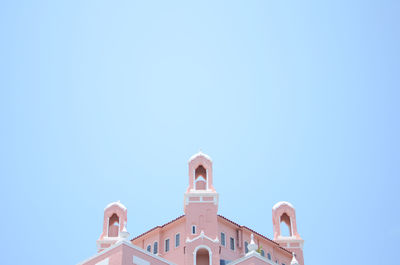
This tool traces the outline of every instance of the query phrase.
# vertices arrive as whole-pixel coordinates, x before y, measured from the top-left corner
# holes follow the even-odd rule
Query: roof
[[[206,154],[205,154],[201,151],[199,151],[199,152],[195,154],[191,157],[190,158],[188,162],[190,162],[196,158],[200,156],[202,156],[206,158],[208,160],[212,162],[212,161],[211,157]]]
[[[105,207],[105,209],[110,208],[110,207],[115,205],[121,208],[125,211],[128,209],[119,201],[116,202],[113,202],[109,204]]]
[[[282,247],[276,242],[261,234],[246,226],[244,226],[240,225],[221,215],[219,215],[217,216],[231,223],[240,228],[244,228],[261,237],[262,238],[267,240],[274,244],[279,248],[290,254],[293,254],[290,251]]]
[[[272,243],[277,247],[281,249],[291,255],[293,254],[288,250],[282,247],[276,242],[261,234],[249,228],[250,227],[240,225],[221,215],[218,215],[218,217],[226,221],[231,223],[236,226],[240,228],[243,228],[248,230],[262,238]],[[153,228],[131,239],[131,241],[133,241],[139,238],[144,235],[149,233],[159,228],[162,228],[170,224],[175,222],[184,217],[186,216],[184,215],[182,215],[160,226],[153,227]]]
[[[130,240],[133,241],[140,237],[153,231],[154,230],[159,229],[157,228],[162,228],[170,224],[175,222],[176,221],[177,221],[185,216],[186,215],[182,215],[178,217],[160,226],[153,227],[153,228],[137,236]]]
[[[272,209],[275,210],[281,206],[284,205],[286,205],[294,209],[294,207],[291,203],[284,201],[283,201],[276,203],[273,207]]]

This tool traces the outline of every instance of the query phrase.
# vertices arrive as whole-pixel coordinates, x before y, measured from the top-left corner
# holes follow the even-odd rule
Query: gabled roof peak
[[[109,204],[105,207],[105,210],[115,205],[124,210],[125,211],[128,209],[118,200],[119,201],[113,202]]]
[[[200,151],[192,156],[192,158],[191,156],[188,162],[189,162],[189,163],[196,158],[201,156],[206,158],[208,160],[212,162],[212,161],[211,157],[201,151],[201,148]]]
[[[281,206],[284,205],[286,205],[294,209],[294,206],[290,203],[285,201],[281,201],[277,203],[271,208],[274,210],[275,210]]]

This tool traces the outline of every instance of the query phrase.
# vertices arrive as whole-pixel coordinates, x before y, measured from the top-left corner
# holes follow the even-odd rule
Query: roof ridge
[[[160,226],[161,225],[156,226],[145,232],[131,239],[130,241],[136,240],[138,238],[158,228],[162,228],[178,220],[179,219],[180,219],[185,216],[184,214],[180,216]]]
[[[273,243],[278,247],[290,254],[293,254],[289,250],[281,246],[275,241],[269,238],[268,237],[261,234],[246,226],[240,225],[237,223],[219,214],[218,215],[218,216],[235,225],[241,228],[245,228],[267,240]]]

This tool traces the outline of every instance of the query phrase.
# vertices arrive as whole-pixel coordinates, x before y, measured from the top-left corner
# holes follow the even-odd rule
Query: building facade
[[[295,210],[289,202],[279,202],[272,207],[272,214],[274,239],[272,240],[254,231],[248,227],[240,225],[218,214],[218,205],[219,197],[213,185],[213,171],[211,158],[200,151],[189,159],[189,185],[184,195],[184,215],[133,238],[129,240],[129,234],[126,229],[127,219],[127,208],[119,202],[110,203],[104,210],[103,230],[97,242],[98,254],[78,264],[87,265],[125,265],[132,264],[141,265],[160,264],[179,265],[241,265],[296,265],[304,265],[303,250],[303,241],[297,230]],[[283,223],[288,226],[289,234],[284,236],[281,233],[281,227]]]

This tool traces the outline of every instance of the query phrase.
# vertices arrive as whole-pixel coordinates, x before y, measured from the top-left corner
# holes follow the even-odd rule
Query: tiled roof
[[[250,227],[240,225],[221,215],[219,215],[217,216],[231,223],[240,228],[244,228],[261,237],[269,241],[274,244],[281,249],[290,254],[293,254],[290,251],[282,247],[276,242],[261,234],[249,228]]]
[[[184,217],[186,215],[182,215],[178,217],[160,226],[157,226],[137,236],[130,240],[133,241],[142,236],[158,228],[162,228],[180,219]]]
[[[262,238],[267,240],[272,243],[277,247],[281,249],[289,254],[293,254],[290,251],[282,247],[276,242],[261,234],[249,228],[250,227],[240,225],[233,221],[221,215],[219,215],[217,216],[228,222],[238,227],[239,228],[243,228],[248,230]],[[157,226],[139,235],[132,239],[130,240],[133,241],[139,238],[144,235],[149,233],[155,230],[155,229],[162,228],[184,217],[186,215],[182,215],[160,226]]]

